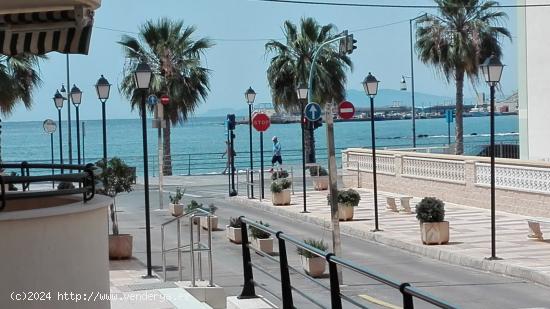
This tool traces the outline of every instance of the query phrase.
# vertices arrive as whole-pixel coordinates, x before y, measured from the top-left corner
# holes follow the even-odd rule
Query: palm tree
[[[128,61],[124,71],[124,76],[120,86],[121,91],[129,100],[133,109],[137,107],[141,108],[141,102],[142,92],[137,89],[133,77],[133,70],[138,62],[145,60],[151,67],[154,72],[149,91],[158,95],[167,94],[170,98],[170,103],[164,107],[164,117],[167,126],[163,130],[164,152],[165,156],[164,175],[172,175],[170,134],[172,125],[181,124],[187,119],[206,98],[210,89],[209,86],[210,70],[202,66],[201,56],[214,44],[206,37],[195,40],[191,37],[197,30],[192,26],[185,27],[183,21],[173,21],[164,17],[156,21],[148,21],[140,27],[138,38],[124,35],[119,43],[123,46],[124,53]]]
[[[438,71],[443,74],[448,83],[454,79],[456,87],[456,154],[463,154],[464,147],[463,142],[463,98],[464,76],[468,77],[473,83],[477,82],[479,66],[484,60],[492,54],[498,57],[502,55],[501,45],[499,40],[501,36],[511,38],[510,32],[505,28],[501,26],[503,21],[507,16],[504,12],[494,9],[499,5],[497,1],[474,0],[434,0],[438,7],[438,16],[428,15],[417,20],[416,45],[420,60],[424,63],[432,65]]]
[[[45,56],[39,56],[24,54],[13,56],[0,55],[0,112],[4,115],[8,115],[12,113],[18,102],[22,102],[28,110],[32,104],[32,91],[42,83],[38,73],[37,68],[39,64],[39,60]]]
[[[267,71],[267,77],[271,90],[272,100],[277,110],[283,109],[289,112],[295,112],[300,111],[301,106],[296,93],[296,86],[302,84],[307,84],[311,63],[316,49],[323,43],[335,37],[336,27],[332,24],[321,26],[312,18],[301,18],[299,28],[289,20],[284,23],[283,29],[286,40],[285,44],[274,39],[265,44],[266,53],[274,54]],[[351,60],[345,55],[340,55],[337,47],[328,44],[319,54],[315,68],[312,89],[312,101],[322,104],[341,101],[345,96],[346,70],[352,68]],[[315,146],[313,129],[306,127],[305,136],[305,145],[306,161],[310,163],[315,162]]]

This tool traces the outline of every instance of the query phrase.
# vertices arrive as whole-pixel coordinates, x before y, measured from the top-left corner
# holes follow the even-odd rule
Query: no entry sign
[[[350,102],[346,101],[344,101],[340,103],[338,107],[338,113],[341,119],[350,119],[354,117],[355,111],[354,105]]]
[[[270,124],[270,117],[263,113],[257,113],[253,116],[252,120],[252,124],[255,129],[259,132],[264,132],[269,128]]]
[[[163,95],[160,97],[160,101],[163,105],[167,105],[169,103],[170,99],[168,95]]]

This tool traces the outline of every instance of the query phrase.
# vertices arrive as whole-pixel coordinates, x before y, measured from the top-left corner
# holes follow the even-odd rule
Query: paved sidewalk
[[[491,261],[484,259],[491,255],[490,231],[490,210],[447,203],[445,219],[450,222],[450,244],[438,246],[429,246],[421,244],[419,224],[414,214],[397,213],[386,210],[386,192],[379,192],[379,226],[382,231],[374,233],[370,231],[374,228],[374,207],[372,190],[356,189],[361,195],[361,202],[355,210],[354,221],[339,222],[342,233],[374,241],[453,264],[461,265],[526,279],[550,286],[550,241],[540,241],[527,238],[528,230],[526,217],[497,211],[496,222],[497,236],[496,255],[503,260]],[[311,212],[303,215],[302,193],[297,191],[292,197],[292,206],[273,206],[270,199],[270,192],[266,189],[266,199],[262,201],[248,199],[242,196],[227,199],[240,204],[261,208],[270,212],[328,227],[330,226],[330,208],[327,204],[326,196],[329,191],[307,191],[307,209]],[[421,198],[415,197],[411,203],[411,209],[418,202]]]

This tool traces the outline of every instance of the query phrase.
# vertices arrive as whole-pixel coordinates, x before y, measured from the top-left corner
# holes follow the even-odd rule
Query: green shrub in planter
[[[445,213],[444,206],[444,202],[434,197],[424,197],[416,206],[416,214],[417,212],[416,218],[421,222],[440,222],[444,221]]]
[[[196,201],[195,200],[191,200],[189,204],[187,206],[187,212],[191,211],[198,208],[202,208],[203,206],[203,204],[200,204]]]
[[[254,239],[266,239],[270,238],[271,234],[255,227],[251,225],[250,224],[249,228],[251,235]],[[257,222],[257,223],[266,227],[270,227],[268,223],[264,223],[261,221]]]
[[[292,184],[291,181],[285,178],[281,178],[281,179],[274,180],[271,185],[271,192],[274,193],[279,193],[286,189],[290,188]]]
[[[310,176],[314,177],[315,176],[328,176],[328,174],[327,170],[323,167],[319,166],[320,167],[315,167],[311,166],[313,167],[309,167],[309,170]]]
[[[339,190],[338,193],[338,203],[349,207],[357,207],[361,198],[358,192],[352,189],[347,189],[349,190]]]
[[[229,224],[230,227],[237,228],[241,228],[241,222],[240,217],[230,217]]]
[[[326,252],[328,248],[328,246],[323,240],[309,239],[305,239],[304,242],[305,243],[313,247]],[[312,253],[309,251],[299,247],[297,249],[297,253],[302,256],[306,258],[312,258],[317,257],[317,255]]]
[[[284,178],[290,177],[287,171],[285,170],[279,170],[281,171],[276,171],[272,173],[271,178],[273,180]]]
[[[64,190],[71,189],[75,189],[75,187],[73,183],[71,182],[60,182],[57,187],[58,190]]]

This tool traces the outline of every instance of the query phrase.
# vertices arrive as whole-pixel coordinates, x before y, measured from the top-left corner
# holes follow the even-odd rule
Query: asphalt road
[[[550,288],[520,279],[513,278],[440,262],[387,246],[348,236],[342,235],[343,256],[364,266],[373,271],[403,282],[408,282],[417,287],[462,308],[550,308]],[[197,178],[186,185],[186,203],[193,199],[205,204],[213,203],[218,206],[219,226],[223,228],[230,218],[242,215],[267,222],[276,230],[280,230],[299,239],[306,238],[321,238],[329,243],[331,239],[331,232],[321,227],[280,217],[254,208],[236,205],[222,199],[226,196],[227,186],[217,181],[201,180]],[[228,295],[238,295],[243,286],[241,247],[226,240],[224,231],[215,231],[213,235],[214,259],[214,281],[225,288]],[[392,308],[401,307],[402,300],[399,291],[352,272],[343,270],[344,284],[341,289],[342,293],[371,308]],[[134,235],[134,256],[145,264],[145,232],[143,198],[143,190],[138,187],[134,193],[119,196],[117,200],[121,233],[130,233]],[[155,270],[161,274],[161,259],[160,224],[173,217],[165,211],[158,211],[158,192],[151,190],[151,209],[152,263]],[[291,279],[293,287],[310,296],[327,307],[330,307],[330,293],[297,274],[291,271]],[[277,303],[281,288],[280,283],[254,269],[254,278],[266,288],[276,292],[274,297],[258,286],[256,292]],[[256,254],[252,254],[253,263],[279,279],[279,265]],[[289,263],[297,269],[301,269],[299,257],[291,245],[287,245]],[[318,308],[295,292],[293,295],[296,308]],[[177,260],[175,254],[169,254],[167,259],[170,270],[167,275],[168,279],[176,280],[178,274],[173,270]],[[175,228],[167,230],[166,243],[170,246],[174,246],[176,242]],[[189,278],[189,255],[183,254],[184,277]],[[184,241],[188,243],[189,227],[187,223],[182,227]],[[433,308],[433,306],[415,300],[415,308]],[[203,259],[205,279],[208,273],[206,259]],[[318,281],[326,286],[330,285],[327,277]],[[344,302],[344,308],[356,308],[349,303]],[[164,204],[168,208],[168,197],[165,193]],[[167,191],[174,190],[174,187],[166,187]]]

